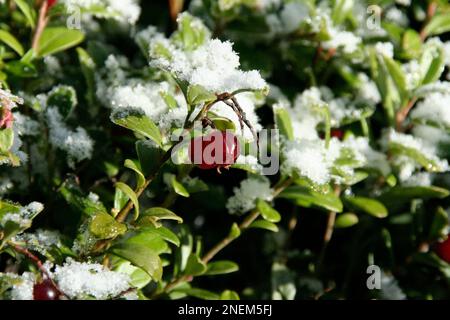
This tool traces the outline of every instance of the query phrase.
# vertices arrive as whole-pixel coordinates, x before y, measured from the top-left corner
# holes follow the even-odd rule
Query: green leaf
[[[270,205],[266,202],[264,200],[258,199],[257,204],[257,208],[258,210],[261,214],[264,219],[270,222],[278,222],[281,220],[281,216],[278,211],[277,211]]]
[[[137,222],[137,224],[142,225],[148,224],[149,223],[157,227],[161,226],[156,223],[160,220],[174,220],[178,222],[178,223],[182,223],[183,219],[168,209],[160,207],[154,207],[149,209],[148,209],[141,214]]]
[[[38,53],[37,51],[38,56],[42,57],[56,53],[62,51],[77,45],[84,40],[84,35],[81,31],[73,29],[69,29],[62,27],[47,27],[43,32],[39,42]]]
[[[418,58],[421,55],[422,51],[422,41],[419,34],[414,30],[412,29],[407,29],[403,35],[402,42],[403,55],[410,59]]]
[[[191,107],[209,102],[213,101],[217,98],[216,97],[213,93],[207,90],[203,87],[199,85],[189,85],[188,89],[187,90],[187,99],[188,103]]]
[[[434,186],[419,186],[413,187],[401,186],[397,186],[390,189],[381,195],[379,199],[389,207],[396,205],[400,205],[406,202],[408,202],[414,199],[428,199],[437,198],[439,199],[447,197],[450,193],[450,191],[446,189]]]
[[[132,202],[134,206],[135,215],[134,216],[134,220],[136,220],[139,216],[139,204],[136,193],[127,185],[126,184],[121,182],[117,182],[116,185],[117,189],[118,188],[127,195]]]
[[[298,186],[291,186],[283,191],[279,196],[281,198],[289,199],[299,206],[306,207],[317,207],[329,211],[338,212],[342,212],[343,206],[341,201],[338,196],[331,192],[325,194],[317,192],[312,190],[308,187]]]
[[[208,300],[217,300],[221,297],[217,294],[203,289],[195,288],[184,288],[183,289],[179,289],[175,290],[178,292],[182,292],[188,295],[199,299]]]
[[[190,195],[189,193],[183,185],[179,182],[174,174],[166,174],[171,185],[175,193],[184,197],[189,197]]]
[[[78,102],[76,92],[72,86],[62,85],[53,89],[49,94],[47,100],[47,106],[56,106],[63,117],[66,118],[71,114]]]
[[[120,239],[122,243],[142,245],[150,249],[154,252],[159,255],[165,253],[169,253],[171,252],[170,248],[164,238],[159,233],[155,232],[155,229],[151,227],[147,228],[148,227],[144,227],[137,230],[132,231],[127,233],[127,237]]]
[[[185,275],[189,275],[196,276],[204,274],[207,270],[207,268],[206,264],[202,262],[200,258],[195,254],[191,253],[187,261],[187,262],[186,266],[183,272]]]
[[[437,35],[450,31],[450,16],[447,14],[437,14],[428,22],[424,29],[424,33],[428,36]]]
[[[124,165],[126,167],[132,170],[136,173],[137,181],[137,186],[138,188],[142,187],[145,183],[145,178],[139,167],[139,163],[129,159],[126,159]]]
[[[87,51],[80,47],[77,48],[78,58],[80,62],[81,70],[84,76],[86,83],[87,87],[87,91],[85,96],[90,106],[93,107],[95,100],[95,63],[94,61]]]
[[[148,232],[152,232],[156,234],[166,241],[171,243],[178,247],[180,246],[180,239],[170,230],[169,229],[162,226],[157,228],[153,226],[147,225],[145,227],[145,231]]]
[[[391,77],[400,96],[403,102],[402,103],[408,99],[408,93],[406,89],[406,84],[405,75],[401,67],[398,62],[397,62],[391,58],[385,55],[383,55],[383,59],[390,76]]]
[[[241,233],[241,231],[237,223],[233,223],[229,233],[228,237],[233,240],[239,237]]]
[[[151,249],[144,245],[140,245],[135,243],[119,243],[111,248],[110,252],[124,259],[130,261],[134,265],[142,269],[150,275],[155,281],[159,281],[162,276],[162,264],[161,260],[157,254]]]
[[[429,232],[428,238],[431,240],[436,240],[441,239],[447,236],[448,232],[449,221],[449,217],[447,213],[442,207],[438,207],[438,208],[434,214],[433,217]]]
[[[130,276],[130,285],[135,288],[140,289],[141,289],[147,285],[151,280],[152,279],[149,274],[142,269],[138,267],[133,266],[130,262],[125,260],[121,260],[121,263],[113,270],[116,272],[127,274]]]
[[[347,18],[354,6],[353,0],[335,0],[331,16],[335,26],[340,24]]]
[[[4,30],[0,30],[0,41],[4,42],[7,45],[11,48],[21,56],[25,55],[24,54],[24,50],[22,46],[18,40],[10,33]]]
[[[276,127],[280,130],[280,134],[285,137],[289,140],[293,140],[294,138],[294,133],[291,121],[291,118],[288,112],[284,107],[279,106],[275,108],[274,109],[274,114]]]
[[[256,228],[263,229],[274,232],[278,232],[278,227],[274,223],[264,220],[260,219],[255,221],[250,224],[249,228]]]
[[[338,215],[335,222],[335,228],[339,228],[338,229],[351,227],[355,225],[359,222],[358,216],[353,213],[344,213],[339,215]]]
[[[442,48],[437,45],[433,44],[425,47],[425,48],[420,60],[420,69],[422,76],[422,85],[432,83],[438,80],[444,70],[445,66],[445,54]]]
[[[352,196],[350,197],[344,197],[344,201],[346,206],[356,211],[361,211],[369,214],[378,218],[385,218],[388,214],[386,207],[380,202],[376,200],[370,198],[362,197]]]
[[[220,300],[240,300],[238,293],[234,292],[236,291],[228,290],[226,290],[222,292],[220,296]]]
[[[26,18],[28,22],[33,29],[35,28],[35,12],[28,4],[25,0],[14,0],[18,7],[19,8]]]
[[[208,263],[207,267],[207,271],[203,274],[206,275],[213,275],[226,274],[238,271],[239,269],[239,265],[234,262],[226,260],[222,260],[224,261],[216,261]]]
[[[111,116],[111,120],[116,124],[131,130],[148,138],[152,140],[161,147],[162,144],[162,139],[161,134],[158,128],[150,118],[144,114],[141,110],[133,108],[126,108],[125,111],[122,107],[121,109],[114,110]]]
[[[152,141],[148,140],[138,140],[136,143],[136,151],[138,155],[141,170],[146,177],[150,176],[156,173],[157,170],[160,166],[161,161],[162,157],[162,150],[155,145],[154,145]]]
[[[13,144],[14,138],[14,132],[12,128],[6,128],[4,129],[0,129],[0,152],[5,152],[9,151]]]
[[[434,158],[430,158],[427,154],[423,153],[422,151],[415,148],[406,146],[402,144],[396,143],[391,141],[389,144],[389,148],[392,154],[397,155],[403,155],[412,159],[422,166],[425,169],[430,172],[438,172],[443,169],[440,165]]]
[[[38,75],[37,71],[35,67],[32,63],[24,62],[20,60],[15,60],[9,62],[5,64],[5,70],[10,74],[23,78],[32,78],[37,76]]]
[[[224,131],[228,130],[235,131],[236,129],[234,122],[227,118],[223,117],[222,117],[212,116],[214,117],[209,117],[212,122],[217,130]]]
[[[127,231],[125,224],[120,223],[115,220],[112,216],[105,212],[98,212],[92,219],[89,226],[90,232],[94,235],[99,239],[111,239],[123,234]]]

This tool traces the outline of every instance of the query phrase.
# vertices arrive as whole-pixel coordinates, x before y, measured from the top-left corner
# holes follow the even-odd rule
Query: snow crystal
[[[426,172],[420,172],[409,176],[409,178],[405,181],[403,181],[403,185],[408,186],[430,186],[432,182],[432,177],[430,173]]]
[[[408,26],[409,22],[409,20],[407,16],[404,12],[399,9],[395,7],[391,7],[386,11],[385,16],[386,21],[393,23],[402,27]]]
[[[421,73],[421,68],[419,62],[416,60],[412,60],[402,65],[402,69],[405,75],[406,85],[407,89],[410,90],[416,88],[421,83],[423,75]]]
[[[354,34],[354,33],[346,31],[341,31],[330,27],[329,31],[331,39],[326,41],[322,44],[325,49],[331,49],[336,48],[334,49],[342,48],[343,52],[347,54],[351,54],[356,51],[361,43],[362,39]]]
[[[377,53],[382,54],[388,57],[393,58],[394,54],[394,47],[392,43],[388,42],[377,42],[374,47]]]
[[[280,20],[283,27],[283,32],[288,33],[292,32],[299,28],[301,22],[306,20],[309,16],[309,9],[307,4],[300,2],[287,2],[283,7],[280,13]]]
[[[0,85],[0,107],[4,107],[9,109],[10,110],[18,106],[16,105],[19,104],[23,104],[23,99],[19,97],[12,94],[9,90],[2,90]]]
[[[11,292],[11,299],[14,300],[33,300],[33,290],[34,286],[35,278],[34,274],[29,272],[25,272],[20,276],[16,276],[18,275],[8,273],[7,275],[17,279],[21,282],[13,285]]]
[[[426,96],[424,100],[418,103],[416,107],[412,110],[411,114],[411,118],[413,119],[430,121],[437,124],[442,124],[447,127],[450,127],[450,94],[437,93],[433,93]]]
[[[319,184],[324,184],[329,182],[330,178],[330,164],[334,159],[328,157],[327,152],[324,146],[324,142],[320,140],[315,141],[305,140],[300,140],[298,141],[288,141],[285,145],[282,151],[284,159],[281,169],[288,174],[295,172],[309,179],[314,183]]]
[[[381,152],[375,150],[370,147],[368,138],[364,137],[357,137],[351,136],[344,141],[343,145],[360,154],[365,158],[365,162],[364,166],[371,168],[377,169],[386,177],[391,171],[389,163],[385,154]]]
[[[238,55],[233,51],[231,42],[227,41],[223,42],[218,39],[214,39],[207,42],[192,52],[188,52],[171,47],[169,49],[171,56],[170,60],[166,57],[156,57],[151,63],[152,66],[161,68],[170,71],[179,78],[186,81],[192,85],[199,85],[210,91],[218,93],[231,92],[241,89],[246,89],[255,90],[266,89],[267,85],[256,70],[246,71],[242,71],[238,69],[240,64]],[[150,54],[154,56],[154,51],[151,47]]]
[[[71,259],[69,259],[61,266],[56,266],[53,273],[54,279],[63,292],[71,298],[83,298],[83,296],[89,295],[97,299],[103,300],[108,298],[117,296],[130,288],[130,279],[127,274],[111,271],[99,264],[95,263],[83,263],[75,261]]]
[[[228,199],[226,206],[228,210],[231,214],[236,214],[240,215],[255,208],[256,204],[256,200],[259,199],[268,201],[272,200],[273,190],[270,186],[270,181],[265,177],[251,177],[247,179],[240,182],[240,187],[233,188],[234,195]]]
[[[386,136],[387,142],[400,145],[404,147],[404,148],[413,149],[422,154],[431,161],[435,163],[439,171],[443,171],[447,170],[448,166],[447,160],[443,159],[439,159],[436,154],[436,146],[431,145],[427,143],[422,139],[411,135],[397,132],[393,130],[388,130]]]
[[[19,112],[15,112],[13,113],[14,117],[14,121],[15,119],[14,125],[16,126],[18,134],[20,135],[35,136],[39,133],[39,123],[30,117]]]
[[[93,150],[93,142],[84,129],[79,127],[74,131],[70,130],[63,121],[62,115],[61,115],[56,107],[51,107],[47,109],[46,115],[49,127],[50,141],[54,147],[67,151],[68,157],[68,162],[70,166],[74,166],[74,161],[78,162],[87,159],[91,158]]]
[[[364,73],[359,73],[358,75],[358,79],[360,83],[360,85],[358,93],[359,97],[365,100],[372,102],[373,104],[377,104],[381,101],[381,97],[377,87],[375,83]]]

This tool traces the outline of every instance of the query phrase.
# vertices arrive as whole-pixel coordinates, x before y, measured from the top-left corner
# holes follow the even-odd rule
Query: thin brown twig
[[[35,52],[37,52],[39,48],[39,42],[43,32],[47,24],[48,24],[49,18],[47,14],[48,12],[48,5],[47,1],[43,1],[40,8],[39,12],[39,16],[37,25],[32,41],[32,47]]]
[[[48,271],[44,266],[41,260],[27,249],[17,244],[12,242],[8,242],[8,243],[12,249],[13,248],[15,251],[24,255],[36,265],[42,274],[47,279],[51,282],[53,286],[57,289],[60,294],[66,296],[64,293],[53,280]]]

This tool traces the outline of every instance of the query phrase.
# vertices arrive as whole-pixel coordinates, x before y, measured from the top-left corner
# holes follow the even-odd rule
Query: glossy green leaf
[[[288,112],[284,107],[279,106],[275,108],[274,109],[275,124],[280,131],[280,134],[285,137],[289,140],[293,140],[294,138],[294,133],[291,121],[291,118]]]
[[[117,189],[118,188],[127,195],[132,202],[134,206],[134,213],[135,211],[134,220],[136,220],[139,216],[139,201],[138,201],[136,193],[127,185],[126,184],[121,182],[117,182],[116,185]]]
[[[325,194],[315,191],[310,188],[301,186],[292,186],[283,191],[278,197],[288,199],[292,201],[296,204],[303,207],[315,207],[335,212],[342,212],[343,206],[341,200],[335,194],[330,192]]]
[[[35,12],[29,5],[26,0],[14,0],[21,12],[23,13],[31,27],[34,29],[35,27]]]
[[[438,14],[433,17],[427,24],[424,29],[424,33],[428,36],[434,35],[438,35],[450,31],[450,17],[448,14],[442,13],[444,14]]]
[[[230,230],[228,237],[233,240],[239,237],[241,233],[239,226],[235,223],[234,222]]]
[[[17,53],[21,56],[23,56],[24,52],[24,50],[21,44],[20,43],[12,34],[5,30],[0,30],[0,41],[6,44],[7,45]]]
[[[419,34],[414,30],[412,29],[407,29],[403,35],[402,42],[402,44],[403,54],[410,59],[419,57],[421,55],[422,49],[422,41]]]
[[[43,32],[39,42],[38,52],[38,56],[42,57],[56,53],[68,49],[77,45],[84,40],[84,35],[81,31],[74,29],[69,29],[62,27],[47,27]]]
[[[380,202],[376,200],[370,198],[353,196],[344,197],[344,201],[347,207],[356,211],[359,211],[367,213],[378,218],[385,218],[388,214],[386,207]]]
[[[158,221],[163,220],[174,220],[178,222],[178,223],[182,223],[183,219],[168,209],[160,207],[154,207],[144,211],[140,216],[137,222],[140,225],[149,224],[149,223],[154,225],[157,227],[161,226],[157,224]]]
[[[207,271],[203,274],[206,275],[211,275],[226,274],[238,271],[239,270],[239,266],[234,262],[226,260],[222,260],[224,261],[216,261],[208,263],[207,267]]]
[[[276,210],[269,204],[265,201],[260,199],[258,199],[257,204],[257,208],[264,219],[270,222],[278,222],[281,220],[281,216],[277,210]]]
[[[335,222],[335,228],[337,228],[339,229],[351,227],[355,225],[359,222],[358,216],[353,213],[344,213],[339,215],[338,215]]]
[[[260,219],[255,221],[250,224],[249,228],[256,228],[263,229],[274,232],[278,232],[279,229],[278,229],[277,225],[273,223],[266,220]]]
[[[162,157],[162,150],[154,144],[149,140],[140,140],[136,142],[136,152],[137,152],[142,172],[147,177],[152,175],[156,172],[160,165]]]
[[[140,110],[138,109],[127,108],[125,109],[121,108],[113,112],[111,116],[111,120],[116,124],[122,126],[146,137],[154,141],[156,144],[161,145],[162,143],[162,139],[161,134],[158,128],[153,121]]]
[[[90,232],[99,239],[109,239],[114,238],[125,233],[127,229],[126,225],[118,222],[110,215],[105,212],[99,212],[93,217],[89,225]]]
[[[194,106],[202,104],[213,101],[217,98],[216,97],[212,92],[206,90],[206,89],[199,85],[190,85],[187,90],[187,99],[188,103],[190,106]]]
[[[230,290],[226,290],[222,292],[220,296],[220,300],[240,300],[239,294],[234,291]]]
[[[431,240],[436,240],[441,239],[447,236],[448,235],[449,219],[448,213],[441,207],[438,207],[432,218],[432,220],[428,237]]]
[[[129,159],[126,159],[124,165],[126,167],[132,170],[136,173],[137,181],[137,187],[142,187],[145,183],[145,178],[139,167],[139,163]]]
[[[157,254],[151,249],[144,245],[140,245],[135,243],[120,243],[110,248],[110,252],[124,259],[130,261],[134,265],[142,269],[150,275],[155,281],[159,281],[162,276],[162,265],[161,260]]]
[[[200,258],[195,254],[191,253],[188,258],[186,266],[183,273],[186,275],[189,275],[196,276],[204,274],[207,270],[207,268],[206,264],[202,262]]]
[[[5,152],[9,151],[13,144],[14,138],[14,133],[12,128],[7,128],[5,129],[0,129],[0,152]]]

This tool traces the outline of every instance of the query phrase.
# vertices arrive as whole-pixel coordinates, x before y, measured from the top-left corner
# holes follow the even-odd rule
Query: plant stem
[[[415,103],[416,103],[417,99],[418,98],[414,97],[402,108],[398,111],[395,118],[396,128],[397,131],[401,132],[404,130],[403,125],[403,124],[405,120]]]
[[[322,267],[328,245],[330,242],[333,235],[333,234],[335,223],[337,213],[333,211],[330,211],[328,215],[326,228],[325,231],[323,239],[323,246],[320,253],[319,258],[317,265],[317,266],[318,271]],[[334,193],[338,196],[339,196],[341,191],[340,186],[335,186]]]
[[[43,32],[45,28],[48,23],[49,19],[47,15],[48,11],[48,5],[47,1],[43,1],[40,8],[39,13],[38,23],[32,40],[32,47],[36,54],[37,53],[39,48],[39,42]]]

